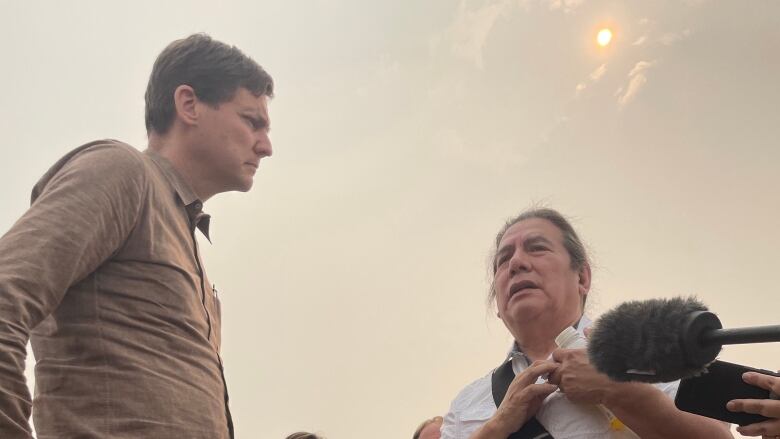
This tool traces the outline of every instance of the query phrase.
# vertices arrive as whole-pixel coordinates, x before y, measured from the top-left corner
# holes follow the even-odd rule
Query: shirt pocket
[[[471,407],[457,415],[457,428],[454,437],[458,439],[464,439],[468,438],[494,415],[496,411],[495,407],[489,407],[485,405],[478,404],[478,405]]]

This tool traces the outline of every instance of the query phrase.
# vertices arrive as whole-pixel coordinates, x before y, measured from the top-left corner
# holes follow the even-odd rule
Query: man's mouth
[[[537,284],[531,281],[525,280],[511,284],[510,288],[509,295],[510,300],[516,293],[521,293],[526,290],[533,289],[537,289],[539,288]]]

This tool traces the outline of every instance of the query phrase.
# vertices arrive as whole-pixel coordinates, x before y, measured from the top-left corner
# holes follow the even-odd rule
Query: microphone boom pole
[[[775,342],[780,342],[780,325],[768,325],[766,326],[737,328],[727,329],[718,329],[708,332],[703,333],[700,339],[702,343],[708,345],[717,344],[724,345],[747,344]]]

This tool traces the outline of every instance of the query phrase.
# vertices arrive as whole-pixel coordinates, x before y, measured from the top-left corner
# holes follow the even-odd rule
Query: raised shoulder
[[[117,186],[117,189],[125,190],[142,189],[146,184],[146,171],[147,167],[143,154],[134,147],[119,141],[107,139],[92,142],[79,146],[62,157],[43,175],[33,189],[31,197],[31,203],[35,201],[41,194],[57,180],[70,178],[76,176],[81,180],[104,186]]]

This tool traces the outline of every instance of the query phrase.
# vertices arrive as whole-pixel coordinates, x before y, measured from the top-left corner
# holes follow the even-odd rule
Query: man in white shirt
[[[493,397],[491,374],[477,380],[460,392],[444,419],[441,431],[443,439],[504,439],[528,425],[537,425],[536,433],[525,437],[534,438],[577,439],[626,439],[631,438],[658,439],[700,438],[715,439],[733,438],[727,426],[716,421],[677,410],[671,398],[676,391],[676,383],[654,386],[642,383],[617,383],[598,372],[590,365],[584,349],[558,349],[554,338],[569,326],[586,328],[589,323],[583,316],[583,308],[590,288],[591,272],[585,248],[569,223],[559,212],[549,209],[532,209],[509,221],[496,238],[496,252],[493,265],[494,275],[490,299],[496,303],[498,315],[515,339],[510,366],[515,375],[499,405]]]

